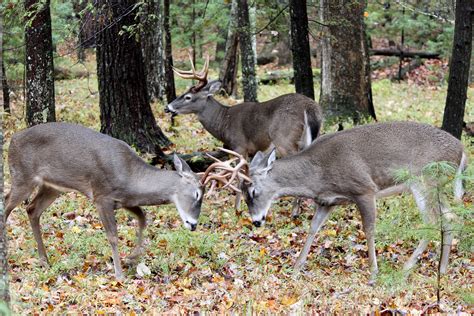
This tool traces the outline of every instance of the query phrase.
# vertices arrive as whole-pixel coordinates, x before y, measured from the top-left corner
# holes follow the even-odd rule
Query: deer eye
[[[185,95],[185,100],[189,101],[190,100],[192,99],[192,96],[188,94],[189,95]]]
[[[196,191],[195,190],[194,195],[195,200],[199,200],[200,198],[200,194],[201,196],[200,191]]]
[[[250,187],[248,190],[249,197],[253,199],[255,196],[255,189],[254,187]]]

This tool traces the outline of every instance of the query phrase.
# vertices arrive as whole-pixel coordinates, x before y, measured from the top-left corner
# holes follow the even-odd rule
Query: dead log
[[[439,59],[441,54],[432,52],[416,51],[407,51],[401,50],[394,48],[396,49],[371,49],[370,52],[371,55],[384,56],[395,56],[400,57],[415,58],[413,57],[432,59]]]
[[[195,152],[188,154],[178,154],[179,157],[186,161],[191,168],[195,172],[204,172],[214,161],[206,155],[208,154],[219,159],[224,160],[228,158],[228,154],[222,151],[212,151],[210,152]],[[173,166],[173,155],[171,154],[169,155],[164,154],[155,157],[151,160],[150,164],[154,165],[158,165],[162,167],[166,167]]]

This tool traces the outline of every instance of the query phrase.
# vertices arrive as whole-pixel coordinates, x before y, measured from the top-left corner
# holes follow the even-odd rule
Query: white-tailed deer
[[[43,212],[63,191],[80,191],[95,203],[111,246],[116,278],[121,279],[123,275],[117,245],[117,228],[114,211],[123,207],[138,217],[137,244],[128,259],[130,263],[136,261],[142,252],[143,238],[143,231],[146,225],[145,215],[140,206],[174,203],[187,229],[195,230],[201,208],[203,189],[200,179],[181,158],[175,155],[174,160],[176,171],[160,170],[147,164],[124,142],[81,126],[67,123],[48,123],[35,126],[14,134],[10,144],[8,155],[11,179],[11,189],[6,199],[6,219],[17,205],[28,198],[37,186],[38,192],[26,208],[35,239],[38,245],[39,256],[42,263],[47,265],[48,261],[41,234],[40,217]]]
[[[441,208],[444,219],[443,240],[440,271],[445,274],[447,268],[449,253],[453,237],[449,222],[454,216],[444,203],[440,204],[428,193],[436,183],[428,181],[422,183],[400,184],[395,181],[395,174],[398,170],[406,169],[414,175],[421,175],[422,170],[428,163],[445,161],[456,165],[458,176],[465,169],[467,162],[462,143],[447,132],[428,125],[411,122],[395,122],[361,126],[348,130],[322,136],[313,142],[310,147],[295,155],[277,160],[274,151],[266,155],[260,152],[256,154],[251,163],[249,175],[251,182],[247,181],[241,185],[254,225],[258,227],[264,224],[267,213],[273,199],[283,196],[294,196],[311,198],[315,200],[318,206],[311,223],[311,229],[307,240],[294,267],[300,269],[305,262],[313,240],[335,206],[350,203],[356,203],[362,217],[363,227],[367,240],[372,283],[378,270],[375,251],[374,232],[376,213],[376,198],[398,194],[405,191],[412,191],[425,223],[433,223],[440,216],[439,212]],[[416,264],[418,256],[423,253],[429,242],[423,238],[403,268],[410,269]],[[462,181],[456,176],[455,189],[455,197],[460,200],[463,194]]]
[[[265,151],[273,144],[281,157],[293,154],[304,148],[306,144],[302,144],[302,139],[305,138],[304,132],[309,132],[313,141],[319,134],[322,122],[322,114],[321,109],[315,101],[303,95],[294,93],[283,95],[265,102],[245,102],[230,107],[222,104],[215,100],[213,95],[220,90],[221,83],[217,80],[208,82],[207,77],[209,59],[207,58],[203,69],[197,74],[191,61],[192,71],[174,70],[177,75],[186,79],[195,79],[199,82],[177,98],[167,106],[166,111],[176,114],[196,114],[198,119],[207,131],[224,143],[224,147],[239,153],[246,157],[252,156],[258,151]],[[305,113],[306,113],[309,129],[305,130]]]
[[[174,69],[175,73],[179,76],[186,79],[195,79],[199,82],[177,98],[167,106],[166,111],[176,114],[196,114],[198,119],[207,131],[224,143],[224,147],[241,154],[245,157],[252,157],[259,151],[266,151],[273,143],[280,157],[292,155],[309,145],[319,134],[323,119],[320,106],[313,100],[303,95],[295,93],[283,95],[265,102],[244,102],[230,107],[222,104],[212,96],[220,90],[221,83],[217,80],[208,82],[207,78],[209,58],[207,58],[202,70],[197,73],[190,57],[192,67],[190,71]],[[294,205],[293,215],[298,215],[298,207]],[[304,142],[309,139],[309,143]]]

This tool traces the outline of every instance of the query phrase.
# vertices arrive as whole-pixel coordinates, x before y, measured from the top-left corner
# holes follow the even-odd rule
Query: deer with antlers
[[[279,156],[283,157],[295,154],[307,146],[319,135],[323,119],[320,106],[313,100],[303,95],[295,93],[283,95],[265,102],[244,102],[231,107],[224,105],[216,100],[213,96],[220,90],[221,84],[219,80],[207,81],[209,62],[208,56],[201,71],[196,71],[190,55],[191,70],[187,71],[174,68],[174,72],[180,77],[186,79],[194,79],[199,82],[177,98],[166,107],[166,111],[175,114],[196,114],[198,119],[207,131],[223,142],[224,147],[240,154],[244,157],[252,157],[259,151],[266,151],[273,143]],[[298,206],[295,202],[293,209],[293,216],[298,214]]]
[[[316,201],[317,209],[311,223],[311,229],[306,242],[295,264],[295,269],[300,269],[305,262],[316,235],[336,206],[351,203],[356,203],[362,218],[363,229],[367,239],[369,259],[372,274],[369,283],[373,283],[378,272],[374,239],[375,235],[376,199],[405,192],[412,192],[425,224],[435,224],[441,217],[443,240],[440,264],[440,273],[446,274],[449,254],[453,238],[451,223],[455,217],[444,198],[437,197],[432,193],[442,181],[425,175],[425,179],[404,184],[396,182],[396,172],[405,169],[415,176],[423,175],[423,170],[428,164],[436,162],[447,162],[455,166],[457,173],[454,185],[454,195],[457,200],[461,200],[463,193],[461,174],[467,165],[467,157],[461,142],[448,133],[429,125],[411,122],[394,122],[366,125],[320,137],[306,149],[295,155],[276,160],[275,150],[266,155],[259,151],[249,165],[243,161],[243,157],[235,153],[239,168],[230,168],[223,162],[218,163],[219,176],[212,179],[221,181],[231,189],[230,181],[240,177],[242,181],[241,187],[254,225],[260,228],[264,223],[273,199],[283,196],[295,196],[311,198]],[[423,238],[403,269],[410,270],[427,247],[429,240]]]

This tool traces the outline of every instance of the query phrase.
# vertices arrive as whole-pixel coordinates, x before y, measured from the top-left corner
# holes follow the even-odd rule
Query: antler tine
[[[209,66],[209,55],[208,53],[205,62],[201,71],[197,74],[196,73],[196,77],[200,80],[204,81],[205,80],[207,81],[208,70]]]
[[[196,76],[195,66],[194,65],[192,56],[190,51],[188,51],[188,55],[190,62],[191,66],[191,70],[194,75]]]
[[[184,79],[195,79],[195,75],[193,74],[189,71],[184,71],[174,67],[172,67],[172,70],[180,77]]]
[[[217,161],[215,162],[208,167],[204,173],[201,179],[201,183],[203,184],[207,184],[207,178],[208,178],[211,171],[218,168],[222,169],[226,171],[231,171],[232,167],[231,168],[230,163],[236,160],[235,158],[228,161],[223,162],[216,158],[211,156],[212,155],[207,155],[213,158],[213,159]]]

